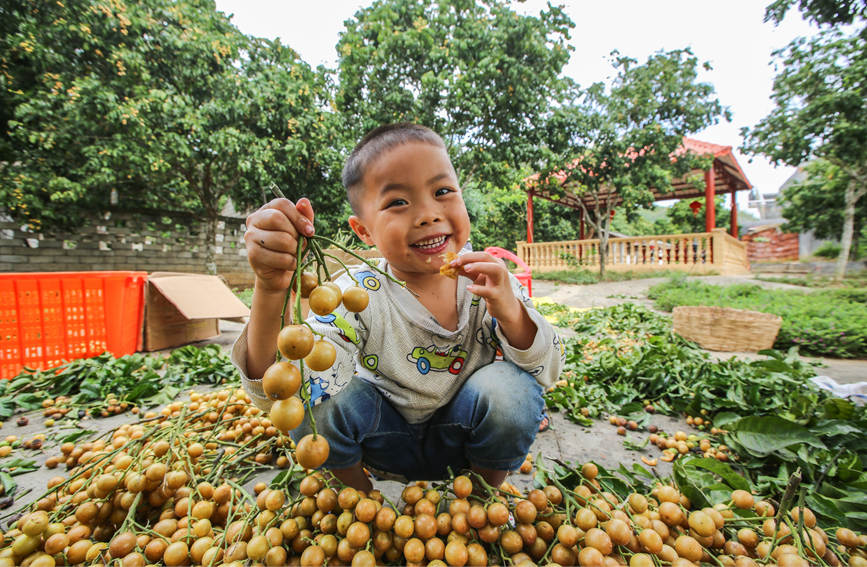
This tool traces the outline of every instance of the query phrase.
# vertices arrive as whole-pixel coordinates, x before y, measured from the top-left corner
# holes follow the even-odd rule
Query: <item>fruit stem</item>
[[[324,271],[327,282],[331,280],[331,276],[327,266],[327,264],[322,252],[321,248],[318,243],[311,241],[310,248],[316,259],[319,265],[317,266]],[[318,276],[318,269],[317,274]]]
[[[303,378],[303,384],[301,390],[301,396],[309,418],[314,438],[318,433],[315,420],[312,409],[312,401],[310,397],[310,380],[309,375],[305,375],[304,362],[302,358],[298,361],[299,363],[300,371]]]
[[[392,281],[403,287],[406,287],[406,282],[399,280],[381,269],[374,263],[352,251],[345,246],[329,238],[319,235],[315,235],[310,238],[321,240],[328,243],[328,244],[344,251],[385,276]]]
[[[315,329],[306,321],[305,320],[302,324],[308,327],[314,335],[318,335],[320,337],[324,338],[325,336],[324,334],[320,332]]]
[[[322,253],[323,257],[327,257],[332,259],[341,265],[343,269],[346,274],[349,274],[349,269],[347,265],[337,257],[334,255],[323,251]]]

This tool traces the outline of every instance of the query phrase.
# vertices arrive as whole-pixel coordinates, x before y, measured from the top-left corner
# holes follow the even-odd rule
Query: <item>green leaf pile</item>
[[[780,494],[794,470],[801,468],[807,504],[822,516],[833,518],[837,523],[863,530],[867,527],[867,439],[867,409],[815,387],[810,380],[816,373],[811,366],[800,361],[794,348],[787,353],[765,350],[766,359],[754,361],[729,360],[715,361],[702,349],[672,333],[669,319],[635,303],[575,314],[553,308],[548,311],[563,317],[579,335],[567,344],[567,362],[563,376],[566,380],[545,395],[549,409],[564,411],[569,419],[587,425],[603,413],[614,413],[634,419],[642,417],[644,403],[651,402],[658,411],[670,414],[707,415],[716,427],[726,430],[724,441],[740,457],[736,464],[722,466],[688,458],[675,469],[679,485],[693,497],[715,504],[723,492],[744,487],[725,471],[736,470],[751,487],[765,494]]]
[[[107,352],[91,358],[73,360],[57,367],[43,370],[26,370],[11,380],[0,382],[0,421],[7,419],[15,413],[40,409],[43,399],[70,396],[72,405],[83,409],[100,407],[110,395],[119,401],[145,407],[157,406],[170,402],[182,389],[199,384],[220,384],[240,381],[239,375],[226,354],[216,345],[206,345],[202,347],[186,346],[175,350],[167,357],[137,353],[116,358]]]

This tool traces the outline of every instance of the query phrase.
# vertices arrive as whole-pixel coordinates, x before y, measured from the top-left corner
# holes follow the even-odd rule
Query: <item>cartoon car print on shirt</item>
[[[365,288],[372,291],[376,291],[381,288],[381,283],[374,272],[369,270],[364,270],[354,273],[354,279]]]
[[[423,376],[432,371],[447,371],[454,375],[458,374],[463,367],[468,352],[463,350],[457,345],[448,350],[437,350],[436,345],[431,345],[427,348],[419,347],[415,347],[411,354],[407,355],[408,360],[415,363],[418,370]]]
[[[325,401],[331,397],[328,391],[330,384],[326,378],[319,376],[310,376],[310,398],[311,404],[316,405],[321,402]]]
[[[340,338],[347,342],[357,345],[360,343],[355,329],[340,315],[336,313],[332,313],[324,316],[316,315],[315,319],[320,322],[333,325],[339,329],[339,334]]]

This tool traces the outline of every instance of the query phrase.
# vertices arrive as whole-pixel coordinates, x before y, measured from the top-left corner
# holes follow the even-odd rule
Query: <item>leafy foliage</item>
[[[680,278],[656,285],[649,290],[648,296],[655,301],[659,308],[669,311],[679,305],[711,305],[755,310],[779,315],[784,320],[774,346],[781,349],[797,346],[802,352],[822,356],[849,358],[867,356],[867,329],[863,323],[867,318],[867,305],[864,301],[864,294],[851,293],[846,290],[829,289],[820,293],[811,293],[798,290],[768,290],[754,284],[740,284],[729,286],[717,286],[687,280]]]
[[[713,85],[698,81],[699,62],[689,49],[655,53],[640,65],[636,60],[613,53],[612,62],[616,74],[610,87],[597,83],[582,91],[574,103],[558,108],[547,125],[548,150],[547,167],[533,183],[541,183],[557,197],[567,190],[580,197],[586,221],[601,238],[600,270],[604,272],[606,246],[614,204],[607,196],[613,187],[623,203],[617,205],[618,211],[632,221],[638,208],[650,206],[654,198],[651,188],[670,188],[672,178],[706,166],[709,158],[680,151],[683,136],[700,130],[724,117],[728,118],[728,113],[714,96]],[[584,200],[594,204],[591,208]]]
[[[778,24],[782,22],[787,12],[796,4],[804,17],[820,25],[828,25],[849,24],[867,18],[867,3],[863,0],[775,0],[767,6],[764,19]]]
[[[830,242],[826,242],[821,245],[818,249],[816,249],[813,255],[818,257],[832,259],[838,257],[841,249],[840,245],[836,243]]]
[[[859,201],[867,192],[867,101],[862,92],[867,79],[867,44],[862,33],[847,35],[840,29],[828,29],[811,38],[799,38],[774,54],[781,69],[774,82],[773,100],[776,107],[751,130],[744,128],[741,132],[745,139],[744,150],[749,153],[765,155],[774,163],[782,162],[795,167],[815,157],[822,158],[841,170],[848,179],[842,194],[843,219],[841,237],[841,251],[838,261],[837,275],[840,279],[844,274],[854,232],[855,212]],[[811,2],[802,2],[801,6],[837,5],[838,3]]]
[[[526,193],[508,188],[498,188],[489,184],[484,188],[470,188],[464,192],[464,197],[471,221],[471,241],[475,249],[482,249],[488,246],[497,246],[514,251],[516,241],[526,240]],[[541,241],[573,240],[578,238],[577,211],[546,201],[537,199],[534,203],[534,233],[536,238]]]
[[[783,215],[787,220],[784,230],[799,232],[815,231],[815,237],[840,240],[843,234],[845,201],[843,197],[851,180],[849,175],[841,168],[825,160],[818,159],[810,162],[803,167],[806,177],[803,181],[790,185],[783,190],[780,201]],[[861,200],[854,209],[853,228],[853,243],[850,258],[856,255],[860,235],[867,227],[867,200]],[[834,257],[839,256],[840,247]]]
[[[512,187],[521,176],[520,165],[537,161],[542,131],[539,126],[553,103],[560,99],[566,84],[560,73],[569,58],[568,33],[574,25],[559,7],[550,6],[535,16],[518,15],[504,0],[455,1],[377,0],[348,20],[336,48],[339,54],[337,108],[344,115],[347,131],[354,140],[382,122],[415,121],[435,129],[445,140],[459,174],[467,187],[481,186],[480,179],[496,187]]]
[[[676,230],[668,217],[669,208],[657,205],[652,205],[647,209],[638,209],[632,219],[627,218],[627,215],[615,215],[611,220],[610,228],[612,232],[616,232],[631,236],[643,236],[648,235],[673,234]]]
[[[867,460],[867,445],[861,433],[867,425],[867,408],[833,397],[808,381],[816,372],[799,359],[794,349],[787,354],[766,350],[767,359],[747,362],[734,358],[715,362],[702,349],[672,333],[669,319],[635,304],[622,304],[614,307],[579,313],[559,309],[562,324],[571,326],[579,336],[567,344],[566,383],[545,394],[549,408],[565,411],[571,420],[589,425],[602,413],[614,413],[631,419],[642,418],[644,401],[651,401],[658,411],[670,414],[708,415],[716,427],[726,430],[724,440],[741,458],[734,468],[708,459],[690,459],[679,462],[674,472],[679,485],[697,502],[718,503],[715,492],[728,495],[733,488],[755,487],[759,493],[780,494],[790,476],[799,466],[805,477],[808,504],[819,513],[856,528],[867,526],[867,508],[862,498],[867,479],[862,467]]]
[[[109,396],[128,403],[147,407],[168,403],[182,390],[196,384],[219,384],[239,382],[240,378],[229,358],[217,345],[207,345],[203,347],[187,346],[175,349],[168,358],[138,353],[115,358],[108,352],[95,357],[73,360],[55,368],[31,371],[26,370],[14,378],[0,383],[0,422],[17,412],[39,409],[44,399],[65,396],[72,397],[71,404],[83,409],[101,407]]]
[[[668,209],[668,219],[677,233],[686,233],[705,232],[705,203],[703,198],[701,201],[702,206],[695,215],[689,205],[692,201],[684,199],[679,201]],[[731,212],[729,208],[724,207],[724,198],[721,196],[717,196],[714,202],[716,226],[721,227],[726,227],[730,226],[731,218]]]
[[[188,211],[206,216],[211,230],[227,197],[239,208],[261,203],[264,189],[272,183],[299,188],[319,187],[320,208],[343,211],[342,194],[328,175],[339,155],[333,148],[339,131],[324,108],[329,101],[324,77],[305,64],[293,50],[278,43],[243,36],[209,0],[149,0],[132,3],[86,0],[74,3],[5,3],[1,14],[13,31],[0,40],[0,65],[5,69],[2,101],[6,118],[0,140],[0,195],[7,213],[38,228],[75,225],[116,197],[119,207],[134,210],[143,207]]]

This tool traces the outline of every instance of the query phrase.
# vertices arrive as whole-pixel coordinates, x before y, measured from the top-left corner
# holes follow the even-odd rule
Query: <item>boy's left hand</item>
[[[515,296],[510,280],[508,270],[504,262],[483,251],[466,253],[453,260],[450,265],[458,269],[459,274],[471,279],[474,283],[467,287],[468,291],[482,298],[486,301],[488,312],[499,321],[516,321],[522,318],[524,311],[519,299]]]

